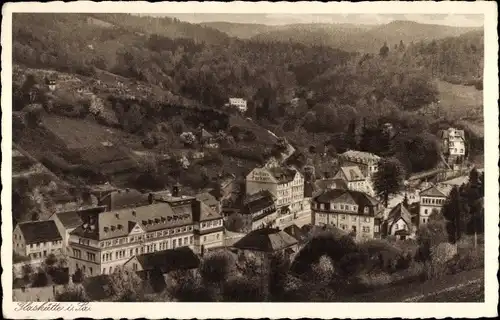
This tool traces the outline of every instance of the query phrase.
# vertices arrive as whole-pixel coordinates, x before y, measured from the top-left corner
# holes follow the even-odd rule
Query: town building
[[[239,250],[250,252],[254,254],[265,254],[281,253],[285,255],[286,257],[291,258],[298,252],[298,242],[296,239],[285,232],[276,228],[263,228],[261,229],[253,230],[235,243],[234,243],[233,247]]]
[[[46,258],[50,254],[57,254],[61,253],[63,245],[63,239],[54,221],[50,220],[43,221],[34,221],[18,223],[13,232],[13,251],[20,256],[26,256],[33,260]]]
[[[80,217],[80,214],[86,214],[94,212],[94,213],[98,213],[106,211],[107,206],[96,207],[88,208],[80,210],[74,210],[61,212],[57,212],[53,214],[49,217],[49,220],[53,220],[55,223],[59,232],[63,239],[63,247],[62,249],[63,253],[68,254],[67,250],[69,242],[69,237],[71,232],[83,223]]]
[[[276,200],[276,206],[279,212],[283,214],[290,213],[301,213],[308,210],[304,205],[304,178],[300,171],[292,167],[260,167],[252,170],[246,177],[246,192],[248,196],[263,190],[268,190]]]
[[[147,204],[134,207],[127,206],[112,210],[102,212],[80,213],[80,217],[83,223],[70,232],[68,248],[70,273],[74,273],[79,268],[87,276],[111,273],[116,267],[121,266],[132,257],[137,255],[181,247],[191,247],[196,253],[224,244],[222,216],[200,201],[193,197],[181,196],[179,188],[176,184],[171,194],[153,193],[146,195]]]
[[[99,199],[98,204],[100,206],[106,206],[107,211],[119,210],[119,209],[136,207],[149,204],[148,194],[144,194],[134,189],[128,189],[120,190],[108,192],[101,198]]]
[[[196,254],[188,247],[179,248],[146,253],[134,256],[124,263],[124,267],[136,272],[142,280],[148,280],[154,277],[154,273],[157,272],[161,273],[164,280],[168,283],[169,281],[168,277],[173,272],[178,271],[192,273],[196,272],[200,264],[200,260]]]
[[[384,208],[376,199],[362,192],[350,190],[338,189],[330,189],[325,191],[313,198],[311,206],[312,208],[312,219],[313,225],[331,225],[351,234],[357,240],[380,238],[381,232],[380,228],[382,223]]]
[[[196,194],[195,198],[198,200],[203,202],[210,207],[213,211],[217,212],[221,212],[222,211],[221,202],[211,193],[215,190],[211,190],[209,191]]]
[[[341,166],[358,166],[364,176],[368,178],[372,177],[374,173],[378,171],[378,165],[381,158],[374,154],[366,152],[353,150],[349,150],[339,155],[339,159]]]
[[[237,108],[239,112],[244,113],[247,111],[247,102],[245,99],[239,98],[229,98],[229,106]]]
[[[401,202],[389,212],[388,217],[384,223],[383,227],[384,231],[383,230],[384,235],[389,236],[394,236],[400,240],[405,240],[411,238],[415,235],[415,228],[413,224],[411,214],[405,206]]]
[[[448,185],[440,184],[438,185],[433,185],[424,190],[420,191],[419,216],[419,225],[426,224],[429,220],[430,216],[435,212],[440,212],[450,192],[451,192],[452,186]]]
[[[247,216],[250,223],[251,221],[251,229],[253,230],[265,227],[273,224],[278,217],[278,213],[276,208],[274,196],[267,190],[263,190],[251,195],[247,195],[243,202],[243,209],[241,212],[246,218]]]
[[[332,179],[335,180],[341,180],[345,181],[349,190],[353,190],[363,192],[368,192],[368,190],[365,176],[364,176],[358,166],[342,166]]]
[[[460,130],[453,128],[449,128],[446,130],[442,130],[439,135],[441,140],[441,144],[443,152],[449,163],[455,163],[459,160],[462,160],[465,155],[466,147],[466,143],[464,130]]]

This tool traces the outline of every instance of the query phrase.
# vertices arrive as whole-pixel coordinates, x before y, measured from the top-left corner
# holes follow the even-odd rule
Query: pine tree
[[[403,167],[399,161],[395,158],[386,158],[381,160],[379,165],[379,169],[374,175],[374,188],[378,195],[382,197],[385,205],[387,208],[389,196],[398,192],[403,188],[404,184],[404,180],[405,172]]]
[[[466,205],[464,205],[464,200],[461,195],[458,187],[454,187],[451,191],[442,209],[443,215],[447,221],[447,228],[449,239],[451,243],[455,243],[460,239],[465,228]]]
[[[384,42],[384,45],[380,48],[379,55],[384,58],[388,56],[389,52],[389,47],[388,47],[386,42]]]
[[[358,149],[356,138],[356,120],[354,117],[349,124],[347,131],[347,143],[349,148],[354,150]]]
[[[409,202],[407,194],[405,192],[405,194],[402,204],[406,209],[409,209]]]

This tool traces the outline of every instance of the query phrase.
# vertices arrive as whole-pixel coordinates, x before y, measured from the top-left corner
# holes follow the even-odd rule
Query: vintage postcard
[[[3,317],[15,319],[92,318],[400,318],[493,317],[497,315],[499,230],[498,65],[497,7],[495,2],[276,2],[78,2],[10,3],[2,5],[2,253]]]

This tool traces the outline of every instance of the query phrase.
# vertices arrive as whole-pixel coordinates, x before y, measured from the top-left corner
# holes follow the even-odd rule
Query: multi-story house
[[[249,196],[263,190],[267,190],[274,196],[277,209],[282,213],[301,213],[309,209],[304,205],[304,177],[296,168],[290,167],[263,167],[253,169],[246,177],[246,192]]]
[[[238,112],[245,113],[247,110],[247,102],[245,99],[239,98],[229,98],[229,106],[235,107],[240,111]]]
[[[390,211],[386,220],[383,225],[384,232],[383,233],[387,236],[394,236],[398,239],[403,240],[413,237],[415,234],[415,229],[412,220],[411,214],[405,206],[401,202]]]
[[[54,221],[50,220],[44,221],[36,221],[19,223],[15,228],[13,232],[13,251],[19,255],[28,257],[32,259],[44,259],[50,254],[57,254],[61,253],[63,245],[63,239]]]
[[[368,192],[369,191],[367,187],[366,179],[361,171],[358,166],[342,166],[332,179],[337,180],[341,180],[345,181],[349,190],[364,192]]]
[[[67,249],[68,247],[70,234],[72,231],[83,223],[80,217],[81,214],[93,213],[97,213],[106,211],[107,206],[100,206],[78,210],[74,210],[61,212],[57,212],[51,215],[49,219],[54,221],[63,239],[63,245],[62,249],[63,253],[68,254]]]
[[[136,207],[125,207],[121,209],[96,213],[79,214],[83,223],[70,233],[69,242],[69,268],[72,273],[79,269],[88,276],[111,273],[117,267],[122,265],[133,256],[187,246],[199,252],[205,248],[223,244],[223,227],[221,215],[210,209],[207,205],[193,197],[179,196],[179,191],[177,185],[171,195],[165,194],[150,194],[145,196],[150,203]]]
[[[381,230],[380,231],[383,215],[383,206],[374,198],[364,193],[358,191],[339,189],[329,189],[314,197],[312,201],[312,219],[314,225],[332,225],[354,236],[356,240],[380,238]]]
[[[380,157],[376,155],[371,153],[353,150],[349,150],[339,155],[340,164],[343,166],[358,166],[364,176],[368,178],[372,177],[374,173],[378,171],[378,166],[380,159]]]
[[[446,130],[442,130],[440,133],[441,142],[443,153],[448,159],[448,163],[454,161],[461,159],[465,156],[466,146],[465,135],[464,130],[460,130],[453,128],[449,128]]]
[[[278,216],[278,213],[276,209],[275,200],[272,194],[268,190],[264,190],[248,196],[244,199],[243,205],[242,214],[250,219],[247,220],[251,221],[251,229],[253,230],[261,228],[274,223]]]
[[[430,216],[435,212],[440,212],[451,190],[451,186],[447,185],[439,184],[441,185],[433,185],[422,191],[420,193],[419,225],[426,224],[429,220]]]

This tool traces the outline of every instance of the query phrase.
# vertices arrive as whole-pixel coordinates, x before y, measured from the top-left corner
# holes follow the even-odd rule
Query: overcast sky
[[[151,14],[154,15],[164,15],[177,18],[181,20],[193,23],[221,21],[241,23],[250,23],[274,25],[278,25],[298,23],[343,23],[366,24],[374,25],[388,23],[395,20],[409,20],[422,23],[433,24],[438,24],[461,27],[479,27],[483,26],[484,16],[477,14],[374,14],[231,14],[223,13],[219,14],[209,13],[175,13],[170,14]]]

